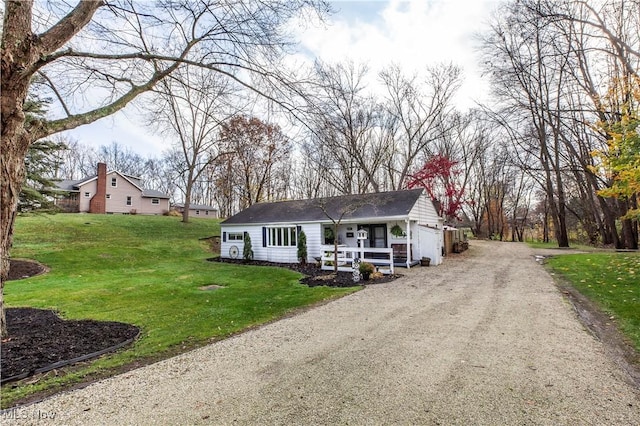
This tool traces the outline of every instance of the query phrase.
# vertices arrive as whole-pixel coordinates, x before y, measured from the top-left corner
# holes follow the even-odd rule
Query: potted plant
[[[390,233],[396,237],[398,238],[405,237],[406,237],[406,234],[401,227],[397,224],[396,224],[390,229]]]
[[[359,267],[359,271],[362,276],[364,280],[369,280],[371,274],[375,272],[375,268],[373,264],[366,262],[362,262]]]

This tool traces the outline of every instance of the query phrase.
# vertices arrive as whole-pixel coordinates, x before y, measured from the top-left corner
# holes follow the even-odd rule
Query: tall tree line
[[[637,207],[637,192],[616,196],[606,191],[616,184],[616,174],[603,159],[619,156],[617,151],[610,149],[614,133],[610,130],[621,123],[627,113],[638,111],[638,99],[632,95],[638,91],[638,66],[640,62],[640,3],[636,1],[607,1],[596,4],[582,1],[525,0],[510,3],[495,16],[489,32],[484,35],[482,47],[485,71],[491,75],[495,106],[489,108],[491,118],[507,132],[514,165],[520,166],[542,191],[555,236],[560,246],[569,246],[569,223],[577,222],[590,239],[621,248],[638,248],[638,217],[629,216]]]

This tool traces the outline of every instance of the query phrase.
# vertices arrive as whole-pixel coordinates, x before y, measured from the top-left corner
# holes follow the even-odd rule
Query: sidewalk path
[[[602,344],[585,330],[542,266],[534,260],[533,252],[523,244],[473,241],[470,250],[436,267],[411,269],[404,277],[391,283],[370,286],[360,292],[303,313],[174,358],[148,366],[18,409],[15,415],[27,418],[2,424],[76,424],[80,425],[215,424],[358,424],[485,425],[508,424],[553,425],[632,425],[640,423],[640,394],[605,354]],[[53,421],[36,419],[43,415],[56,415]]]

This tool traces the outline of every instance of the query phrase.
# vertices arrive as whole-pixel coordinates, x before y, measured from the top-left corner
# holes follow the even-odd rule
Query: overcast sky
[[[460,108],[467,108],[486,99],[487,84],[480,76],[474,38],[474,34],[482,30],[498,0],[354,0],[332,2],[335,13],[325,27],[309,26],[300,30],[300,53],[310,60],[316,57],[329,62],[336,62],[349,59],[368,64],[373,74],[390,63],[396,63],[408,71],[418,70],[422,67],[442,63],[452,63],[462,67],[465,82],[456,100]],[[169,142],[154,134],[141,123],[135,106],[113,116],[68,132],[71,137],[91,146],[108,145],[115,141],[144,156],[158,156],[169,147]]]

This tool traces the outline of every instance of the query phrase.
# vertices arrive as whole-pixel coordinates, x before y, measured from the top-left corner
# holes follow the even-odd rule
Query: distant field
[[[300,274],[281,268],[235,265],[205,261],[213,255],[201,238],[219,234],[219,221],[193,218],[192,223],[182,224],[180,218],[153,216],[57,214],[17,218],[12,258],[33,258],[52,269],[48,274],[23,280],[6,282],[5,301],[10,308],[22,306],[55,309],[66,319],[88,319],[118,321],[136,325],[142,329],[142,338],[130,349],[100,359],[88,366],[59,378],[47,379],[33,385],[2,389],[3,406],[13,400],[35,392],[80,381],[86,376],[95,373],[104,374],[131,363],[164,357],[278,318],[300,307],[347,294],[356,290],[321,287],[310,288],[299,283]],[[198,288],[214,284],[225,287],[215,291],[203,291]]]
[[[640,352],[640,253],[589,253],[581,254],[556,256],[548,259],[548,264],[554,271],[567,279],[576,289],[596,303],[606,312],[614,317],[620,326],[622,332],[632,340],[636,347]]]

